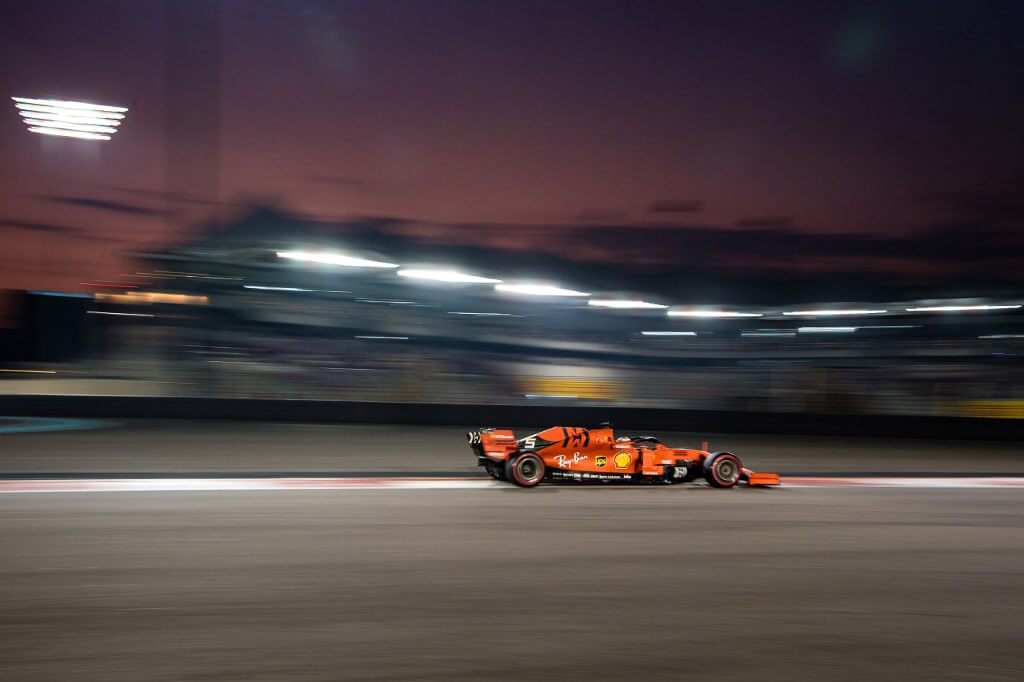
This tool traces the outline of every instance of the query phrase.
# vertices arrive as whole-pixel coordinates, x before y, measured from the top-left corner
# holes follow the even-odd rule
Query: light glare
[[[798,333],[852,333],[856,331],[858,327],[798,327]]]
[[[402,269],[397,272],[398,276],[414,279],[419,279],[450,283],[465,283],[498,284],[503,280],[471,275],[454,270],[412,269]]]
[[[668,306],[639,300],[592,299],[588,301],[588,305],[592,306],[619,309],[664,309]]]
[[[89,140],[109,140],[112,138],[109,135],[87,132],[45,127],[28,127],[29,132],[47,135],[66,137]]]
[[[18,97],[11,97],[14,101],[22,104],[46,106],[71,109],[88,110],[107,112],[123,113],[128,111],[126,107],[121,107],[72,101],[45,99],[38,99]]]
[[[243,288],[253,290],[279,291],[296,292],[311,292],[315,290],[292,287],[285,287],[261,285],[243,285]]]
[[[116,312],[110,311],[88,310],[87,313],[90,314],[132,317],[146,317],[150,318],[154,317],[154,314],[148,313],[138,313]]]
[[[709,310],[670,310],[667,314],[674,317],[713,318],[741,318],[762,317],[763,315],[759,313],[748,313],[733,311]]]
[[[821,310],[803,310],[783,312],[783,315],[790,316],[806,316],[810,317],[825,316],[844,316],[871,315],[887,313],[889,311],[882,309],[823,309]]]
[[[968,311],[980,311],[1009,309],[1018,309],[1022,307],[1020,304],[1014,305],[989,305],[955,305],[906,308],[907,312],[945,312]]]
[[[696,336],[698,333],[691,331],[642,331],[641,334],[645,336]]]
[[[46,106],[29,105],[18,103],[16,105],[23,116],[33,116],[39,118],[51,118],[55,120],[66,120],[74,122],[90,122],[97,121],[103,124],[119,125],[125,114],[94,111],[72,111]]]
[[[550,296],[583,297],[590,296],[591,294],[558,287],[550,285],[534,284],[497,284],[495,289],[502,292],[538,296]]]
[[[89,140],[110,140],[123,118],[127,108],[72,101],[11,97],[30,132],[40,134]]]
[[[276,252],[277,257],[289,260],[352,267],[385,268],[398,268],[398,264],[355,257],[337,253],[311,252],[299,250],[285,251]]]
[[[25,123],[31,126],[51,128],[84,132],[103,133],[111,134],[116,132],[117,128],[101,125],[92,125],[76,123],[70,123],[62,121],[54,121],[31,118],[24,118]]]

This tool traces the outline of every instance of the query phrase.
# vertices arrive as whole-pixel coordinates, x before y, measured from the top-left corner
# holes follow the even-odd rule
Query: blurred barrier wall
[[[206,419],[428,425],[460,427],[502,426],[535,428],[555,424],[591,426],[608,420],[624,431],[680,431],[700,433],[740,433],[1003,440],[1024,441],[1024,420],[956,417],[945,417],[682,410],[646,408],[527,405],[457,405],[410,403],[251,399],[59,396],[51,395],[0,396],[0,414],[18,416]]]
[[[979,400],[975,401],[965,401],[958,404],[960,416],[1000,419],[1024,419],[1024,400]]]
[[[334,401],[455,405],[539,405],[749,413],[917,416],[1019,419],[1024,415],[1024,312],[944,317],[895,314],[896,325],[866,326],[848,334],[802,333],[801,322],[787,319],[689,322],[684,325],[628,315],[609,315],[569,304],[532,305],[494,300],[493,296],[403,288],[395,282],[354,279],[343,286],[365,289],[365,295],[331,288],[306,270],[276,270],[277,280],[260,270],[259,284],[211,267],[195,273],[153,272],[150,288],[88,295],[53,292],[24,292],[24,321],[0,346],[0,395],[70,395]],[[676,330],[637,330],[662,325]]]

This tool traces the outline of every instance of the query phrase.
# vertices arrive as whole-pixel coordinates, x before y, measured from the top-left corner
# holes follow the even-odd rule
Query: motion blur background
[[[10,98],[0,119],[0,232],[4,245],[0,287],[0,393],[304,398],[486,404],[579,404],[764,411],[1024,417],[1023,188],[1020,3],[669,3],[630,8],[618,3],[328,2],[324,0],[79,2],[55,1],[8,4],[0,30],[0,89],[7,97],[80,101],[126,108],[118,133],[103,141],[28,132],[24,108]]]
[[[1017,0],[656,1],[555,0],[7,0],[0,16],[0,680],[210,680],[765,680],[1024,680],[1021,576],[1024,571],[1024,307],[1024,2]],[[674,446],[734,451],[752,470],[781,473],[781,487],[582,483],[524,489],[487,478],[464,441],[467,428],[504,424],[524,435],[558,423],[591,423],[613,419],[620,435],[653,435]]]

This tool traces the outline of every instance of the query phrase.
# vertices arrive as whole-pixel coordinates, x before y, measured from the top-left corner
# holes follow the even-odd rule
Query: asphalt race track
[[[1024,680],[1024,452],[1020,443],[961,443],[664,435],[666,442],[735,450],[752,468],[826,474],[814,487],[719,491],[700,486],[547,486],[525,491],[479,479],[460,431],[451,429],[168,422],[95,425],[83,431],[0,432],[0,680],[866,680]],[[24,492],[38,480],[87,486],[96,479],[153,483],[135,492]],[[992,487],[953,488],[955,473],[986,475]],[[842,475],[891,482],[888,486],[832,487]],[[347,483],[312,490],[301,484],[310,475]],[[258,489],[269,475],[293,483],[271,490]],[[229,487],[228,481],[253,481],[252,489]]]

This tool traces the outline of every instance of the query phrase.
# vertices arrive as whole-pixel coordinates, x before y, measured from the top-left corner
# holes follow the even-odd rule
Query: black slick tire
[[[736,455],[726,452],[716,452],[707,457],[704,463],[704,476],[709,486],[717,488],[730,488],[734,486],[742,479],[742,465],[740,460]]]
[[[526,452],[513,457],[506,461],[505,470],[506,479],[521,487],[530,488],[539,484],[545,478],[545,465],[543,459],[537,454],[533,452]]]

